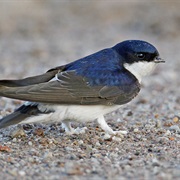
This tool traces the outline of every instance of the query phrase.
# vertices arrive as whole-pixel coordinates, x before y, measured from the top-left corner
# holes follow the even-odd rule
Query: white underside
[[[119,108],[119,105],[110,106],[96,105],[53,105],[39,105],[39,107],[37,107],[41,110],[48,109],[54,110],[55,112],[47,114],[44,114],[37,116],[30,117],[23,121],[22,123],[37,123],[41,122],[46,123],[52,123],[66,121],[88,122],[90,122],[96,119],[100,116],[106,114],[107,114]]]
[[[80,133],[84,133],[84,128],[80,129],[78,128],[74,130],[71,126],[70,122],[74,121],[83,123],[87,122],[91,122],[95,120],[97,120],[97,121],[100,126],[107,134],[114,135],[118,135],[127,134],[127,132],[125,131],[114,131],[109,127],[104,118],[104,115],[116,110],[121,106],[119,105],[110,106],[96,105],[68,105],[46,105],[40,104],[39,107],[40,110],[49,109],[54,110],[55,112],[47,114],[43,114],[38,116],[32,116],[28,118],[21,122],[21,124],[32,123],[57,123],[61,122],[63,126],[63,127],[68,134]]]

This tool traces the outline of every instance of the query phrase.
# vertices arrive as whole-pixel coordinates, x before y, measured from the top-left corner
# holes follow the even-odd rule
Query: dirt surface
[[[9,78],[19,78],[42,73],[50,68],[70,62],[104,48],[110,47],[119,42],[128,39],[140,39],[148,41],[157,47],[162,58],[166,60],[166,64],[161,64],[151,76],[144,79],[141,92],[137,98],[117,111],[110,114],[106,118],[113,129],[123,129],[129,132],[126,136],[114,140],[110,139],[103,140],[104,132],[98,127],[96,122],[85,124],[74,124],[75,127],[79,126],[88,128],[85,134],[66,136],[59,124],[47,125],[26,125],[22,127],[14,126],[0,130],[0,179],[65,179],[92,179],[96,180],[107,179],[162,179],[180,179],[180,69],[179,49],[180,39],[180,1],[165,2],[159,1],[154,2],[144,1],[129,2],[113,1],[28,1],[0,1],[0,79]],[[0,98],[0,116],[4,116],[20,105],[22,101]]]

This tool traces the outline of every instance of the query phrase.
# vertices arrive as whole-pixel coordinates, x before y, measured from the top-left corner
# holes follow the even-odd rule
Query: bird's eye
[[[137,53],[136,56],[140,59],[144,59],[145,58],[145,54],[143,53]]]

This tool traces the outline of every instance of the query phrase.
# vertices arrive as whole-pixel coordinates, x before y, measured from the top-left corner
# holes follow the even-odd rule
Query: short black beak
[[[164,60],[158,56],[154,59],[155,64],[156,63],[165,63],[165,60]]]

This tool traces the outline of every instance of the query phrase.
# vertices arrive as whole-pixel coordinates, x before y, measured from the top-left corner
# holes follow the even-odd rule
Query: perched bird
[[[85,129],[73,129],[71,126],[71,121],[84,122],[89,122],[97,119],[97,121],[102,129],[107,133],[111,135],[115,135],[119,133],[123,133],[123,131],[114,131],[109,127],[104,118],[104,115],[118,109],[121,105],[129,102],[139,93],[141,80],[142,77],[149,74],[154,68],[157,63],[164,62],[159,56],[157,49],[154,46],[147,42],[139,40],[129,40],[119,43],[111,48],[104,49],[98,52],[65,65],[53,68],[41,75],[26,78],[18,80],[0,80],[0,96],[23,100],[27,101],[12,113],[1,119],[0,120],[0,129],[18,123],[36,123],[43,122],[48,123],[61,122],[66,132],[75,133],[83,131]]]

